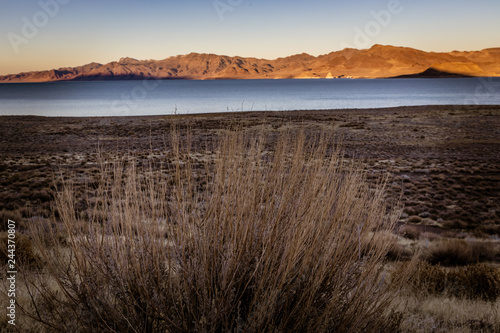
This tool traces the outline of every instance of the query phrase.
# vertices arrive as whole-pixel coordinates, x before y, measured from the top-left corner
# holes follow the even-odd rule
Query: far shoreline
[[[19,118],[28,119],[32,118],[55,119],[79,119],[83,120],[88,119],[142,119],[146,118],[155,119],[153,118],[163,119],[167,118],[181,120],[179,119],[197,118],[228,117],[241,117],[257,115],[269,116],[276,115],[278,116],[288,114],[310,113],[325,114],[344,113],[348,112],[353,113],[382,113],[390,111],[408,112],[425,111],[449,111],[450,109],[465,110],[492,109],[500,110],[500,104],[452,104],[434,105],[430,104],[428,105],[398,106],[371,108],[351,108],[329,109],[307,109],[285,110],[265,110],[216,112],[195,113],[183,114],[174,114],[142,115],[126,115],[104,116],[62,116],[30,115],[0,115],[0,118]]]
[[[85,82],[115,82],[138,81],[211,81],[221,81],[225,80],[232,81],[282,80],[368,80],[405,79],[403,80],[412,79],[486,79],[500,78],[500,76],[476,76],[451,73],[448,75],[427,76],[422,73],[392,76],[370,77],[335,77],[331,78],[317,77],[267,77],[257,78],[225,77],[203,78],[174,77],[170,78],[143,77],[121,78],[74,79],[66,80],[32,81],[0,81],[0,85],[5,84],[19,84],[58,83]]]

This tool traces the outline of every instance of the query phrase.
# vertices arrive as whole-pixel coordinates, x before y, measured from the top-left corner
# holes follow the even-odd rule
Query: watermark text
[[[8,324],[15,325],[16,317],[16,276],[17,272],[16,267],[16,222],[8,219],[8,223],[7,252],[7,284],[8,288],[7,295],[9,299],[7,310],[7,316]]]
[[[242,0],[214,0],[212,4],[213,4],[215,10],[221,21],[224,21],[225,17],[226,12],[233,12],[236,7],[240,5],[244,1]]]
[[[50,19],[55,17],[60,11],[61,5],[66,5],[71,0],[39,0],[38,4],[41,10],[34,13],[30,18],[23,16],[21,19],[22,24],[20,33],[10,32],[6,35],[15,53],[19,53],[20,47],[23,44],[27,44],[38,35],[41,29],[48,25]]]
[[[340,45],[341,49],[348,48],[366,49],[371,46],[373,39],[377,37],[382,31],[390,25],[394,17],[402,13],[404,8],[400,0],[390,0],[387,5],[388,8],[377,11],[371,9],[370,14],[374,20],[368,21],[362,29],[358,26],[354,27],[355,35],[353,41],[354,45],[343,42]]]

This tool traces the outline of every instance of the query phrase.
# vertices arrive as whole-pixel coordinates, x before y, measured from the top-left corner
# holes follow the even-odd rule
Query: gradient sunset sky
[[[367,48],[374,44],[386,44],[411,47],[428,51],[474,50],[500,46],[500,0],[369,0],[306,1],[290,0],[153,0],[148,1],[128,0],[44,0],[38,1],[16,0],[0,0],[0,74],[6,74],[81,65],[92,62],[108,63],[127,56],[139,59],[161,59],[171,56],[193,52],[273,59],[304,52],[317,56],[352,46],[358,48]],[[378,23],[373,14],[392,8],[396,8],[389,17],[382,15]],[[34,24],[37,31],[30,30],[29,24]],[[367,35],[360,38],[359,31]]]

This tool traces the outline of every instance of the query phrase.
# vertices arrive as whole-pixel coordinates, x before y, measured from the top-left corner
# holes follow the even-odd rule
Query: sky
[[[350,47],[362,49],[377,44],[411,47],[427,51],[446,52],[456,50],[477,50],[500,46],[500,0],[310,0],[86,0],[0,0],[0,75],[83,65],[92,62],[107,63],[125,57],[140,59],[160,59],[193,52],[272,59],[305,52],[315,56]]]

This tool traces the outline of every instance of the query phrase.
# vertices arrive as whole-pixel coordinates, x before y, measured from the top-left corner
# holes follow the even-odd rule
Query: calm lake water
[[[154,80],[130,81],[32,83],[0,84],[0,115],[84,116],[113,116],[136,115],[187,114],[215,112],[240,111],[369,108],[418,105],[469,104],[485,104],[500,105],[500,78],[454,78],[450,79],[385,79],[363,80],[338,79],[302,80],[212,80],[201,81],[173,80],[160,81]]]

